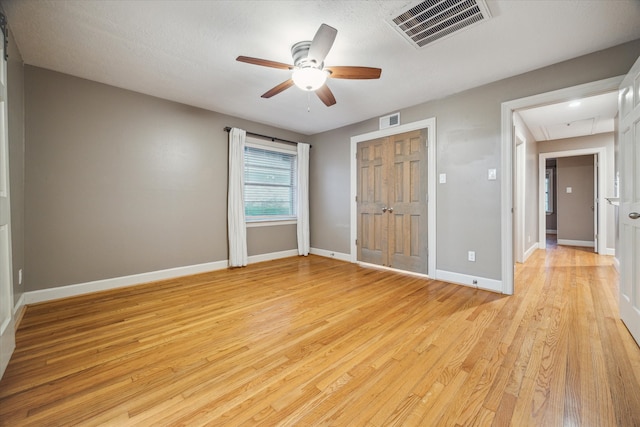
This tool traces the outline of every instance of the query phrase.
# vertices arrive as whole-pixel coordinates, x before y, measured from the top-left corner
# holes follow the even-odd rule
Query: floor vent
[[[420,48],[451,35],[461,30],[485,21],[491,17],[489,10],[484,0],[426,0],[417,4],[411,5],[390,20],[391,25],[415,47]]]

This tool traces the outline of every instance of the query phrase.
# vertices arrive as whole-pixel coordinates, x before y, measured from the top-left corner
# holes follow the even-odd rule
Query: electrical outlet
[[[476,260],[476,256],[475,251],[468,251],[468,261],[475,262]]]
[[[442,183],[440,184],[446,183],[446,175],[445,173],[441,173],[439,176],[439,183]]]

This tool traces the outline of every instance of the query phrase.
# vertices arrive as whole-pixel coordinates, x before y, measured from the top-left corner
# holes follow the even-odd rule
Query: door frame
[[[545,194],[544,190],[545,186],[545,178],[546,160],[551,158],[572,157],[586,155],[595,155],[599,164],[597,171],[594,166],[594,175],[596,179],[597,185],[594,189],[594,196],[597,197],[597,210],[593,213],[596,215],[597,225],[594,222],[594,228],[598,235],[596,243],[595,252],[602,255],[607,255],[607,250],[606,246],[607,238],[606,213],[606,202],[604,197],[606,185],[607,162],[606,149],[602,147],[589,148],[563,151],[539,153],[538,168],[538,190],[538,210],[539,224],[538,249],[546,249],[546,213],[544,207]]]
[[[427,272],[428,277],[435,278],[436,266],[436,210],[435,206],[436,194],[436,117],[426,119],[350,137],[350,228],[351,232],[350,259],[352,263],[358,263],[356,241],[358,233],[357,226],[357,163],[356,156],[358,143],[364,141],[400,134],[411,131],[425,129],[427,133],[427,194],[428,198],[427,207],[427,228],[428,240],[427,255],[428,259]]]
[[[503,293],[511,295],[514,291],[514,282],[513,225],[513,190],[514,186],[513,161],[512,157],[515,149],[515,142],[513,136],[513,113],[518,110],[544,105],[568,101],[575,98],[585,97],[618,90],[618,87],[625,76],[617,76],[610,78],[539,94],[504,102],[501,105],[501,166],[504,179],[502,183],[501,196],[501,247],[502,281]]]
[[[525,203],[526,181],[526,147],[527,143],[526,138],[522,137],[516,132],[515,139],[515,165],[514,163],[516,185],[514,186],[515,192],[514,243],[514,247],[516,262],[524,264],[526,251],[525,246],[525,227],[526,223],[525,212],[526,207]]]

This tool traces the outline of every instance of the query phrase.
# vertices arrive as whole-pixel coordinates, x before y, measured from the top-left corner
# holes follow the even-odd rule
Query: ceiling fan
[[[334,42],[337,34],[337,29],[323,23],[316,33],[312,41],[302,41],[294,44],[291,49],[294,65],[257,58],[242,56],[237,57],[237,61],[273,68],[291,70],[292,74],[289,79],[271,89],[263,94],[261,98],[269,98],[280,93],[294,85],[305,91],[314,91],[323,103],[327,106],[333,106],[336,102],[334,95],[326,84],[327,78],[350,79],[379,79],[382,70],[378,68],[354,66],[334,66],[324,67],[324,61]]]

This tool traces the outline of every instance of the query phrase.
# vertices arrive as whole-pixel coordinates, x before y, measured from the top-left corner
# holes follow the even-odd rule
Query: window
[[[553,179],[553,168],[547,168],[545,174],[545,210],[547,214],[553,213],[553,192],[554,188]]]
[[[260,144],[247,141],[245,148],[244,189],[246,222],[295,220],[297,216],[297,191],[296,187],[297,177],[297,155],[296,148],[280,144]]]

